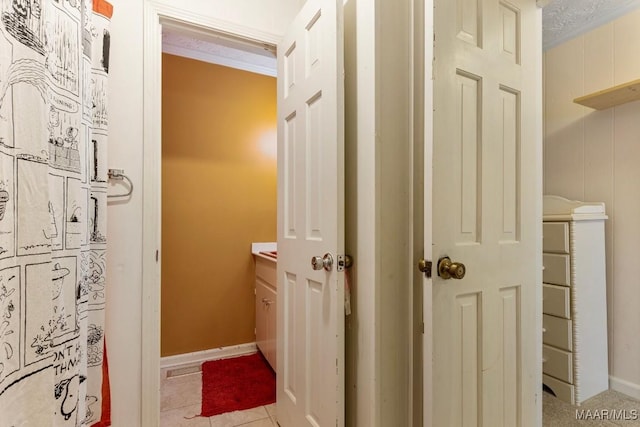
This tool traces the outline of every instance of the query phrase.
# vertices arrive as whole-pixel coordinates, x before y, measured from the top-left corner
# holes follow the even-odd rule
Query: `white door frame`
[[[191,26],[197,29],[221,33],[268,44],[277,45],[281,36],[195,13],[189,10],[165,4],[157,0],[147,0],[144,4],[144,29],[143,88],[144,92],[143,111],[143,210],[142,285],[141,400],[141,425],[150,426],[159,425],[160,403],[160,332],[161,236],[161,117],[162,86],[161,72],[162,62],[162,24],[176,24]]]
[[[424,11],[424,126],[424,155],[423,159],[424,183],[424,210],[423,215],[424,239],[424,249],[432,248],[433,237],[432,230],[432,209],[427,208],[433,205],[432,189],[433,151],[433,81],[434,33],[434,0],[425,0]],[[433,412],[432,363],[424,363],[433,359],[432,296],[432,279],[424,276],[423,283],[423,410],[423,427],[433,427],[432,416]],[[433,260],[433,254],[431,250],[422,254],[425,260]]]

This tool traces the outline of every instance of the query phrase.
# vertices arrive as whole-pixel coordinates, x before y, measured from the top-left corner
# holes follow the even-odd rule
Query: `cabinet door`
[[[274,289],[267,286],[266,291],[267,296],[265,304],[265,318],[267,333],[265,346],[266,350],[265,357],[275,372],[276,369],[276,348],[277,344],[276,339],[276,330],[277,326],[276,322],[277,316],[277,295]]]
[[[268,346],[267,343],[267,326],[265,305],[264,301],[269,298],[268,287],[264,282],[257,278],[256,283],[256,322],[255,326],[256,334],[256,344],[258,348],[266,358]]]
[[[276,370],[276,327],[277,299],[275,290],[260,279],[256,279],[256,344],[273,369]]]

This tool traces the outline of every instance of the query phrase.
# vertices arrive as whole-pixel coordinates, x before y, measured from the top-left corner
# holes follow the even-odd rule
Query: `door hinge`
[[[418,263],[418,267],[420,271],[424,273],[427,278],[431,278],[432,276],[432,261],[421,259]]]
[[[338,255],[337,258],[337,272],[341,272],[352,267],[353,263],[353,258],[349,255]]]
[[[155,255],[155,259],[157,263],[159,260],[159,250],[156,250]]]

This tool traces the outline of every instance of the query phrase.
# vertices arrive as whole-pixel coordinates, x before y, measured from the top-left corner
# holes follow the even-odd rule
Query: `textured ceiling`
[[[640,7],[640,0],[551,0],[543,9],[543,46],[545,50],[595,28],[617,18],[634,9]]]
[[[177,27],[168,27],[163,30],[163,51],[168,53],[258,73],[275,76],[277,67],[274,48],[257,43],[235,40],[224,36]],[[617,18],[632,10],[640,8],[640,0],[538,0],[538,3],[546,4],[543,9],[543,49],[548,49]]]

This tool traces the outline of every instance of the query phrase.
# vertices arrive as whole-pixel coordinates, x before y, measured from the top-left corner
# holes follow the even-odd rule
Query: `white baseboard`
[[[609,377],[610,388],[617,391],[627,395],[633,398],[640,400],[640,385],[629,382],[612,376]]]
[[[212,360],[216,360],[245,355],[255,353],[257,350],[256,343],[247,343],[238,345],[218,348],[207,350],[164,357],[160,358],[160,367],[164,374],[167,370],[182,369],[198,366],[206,361]]]

